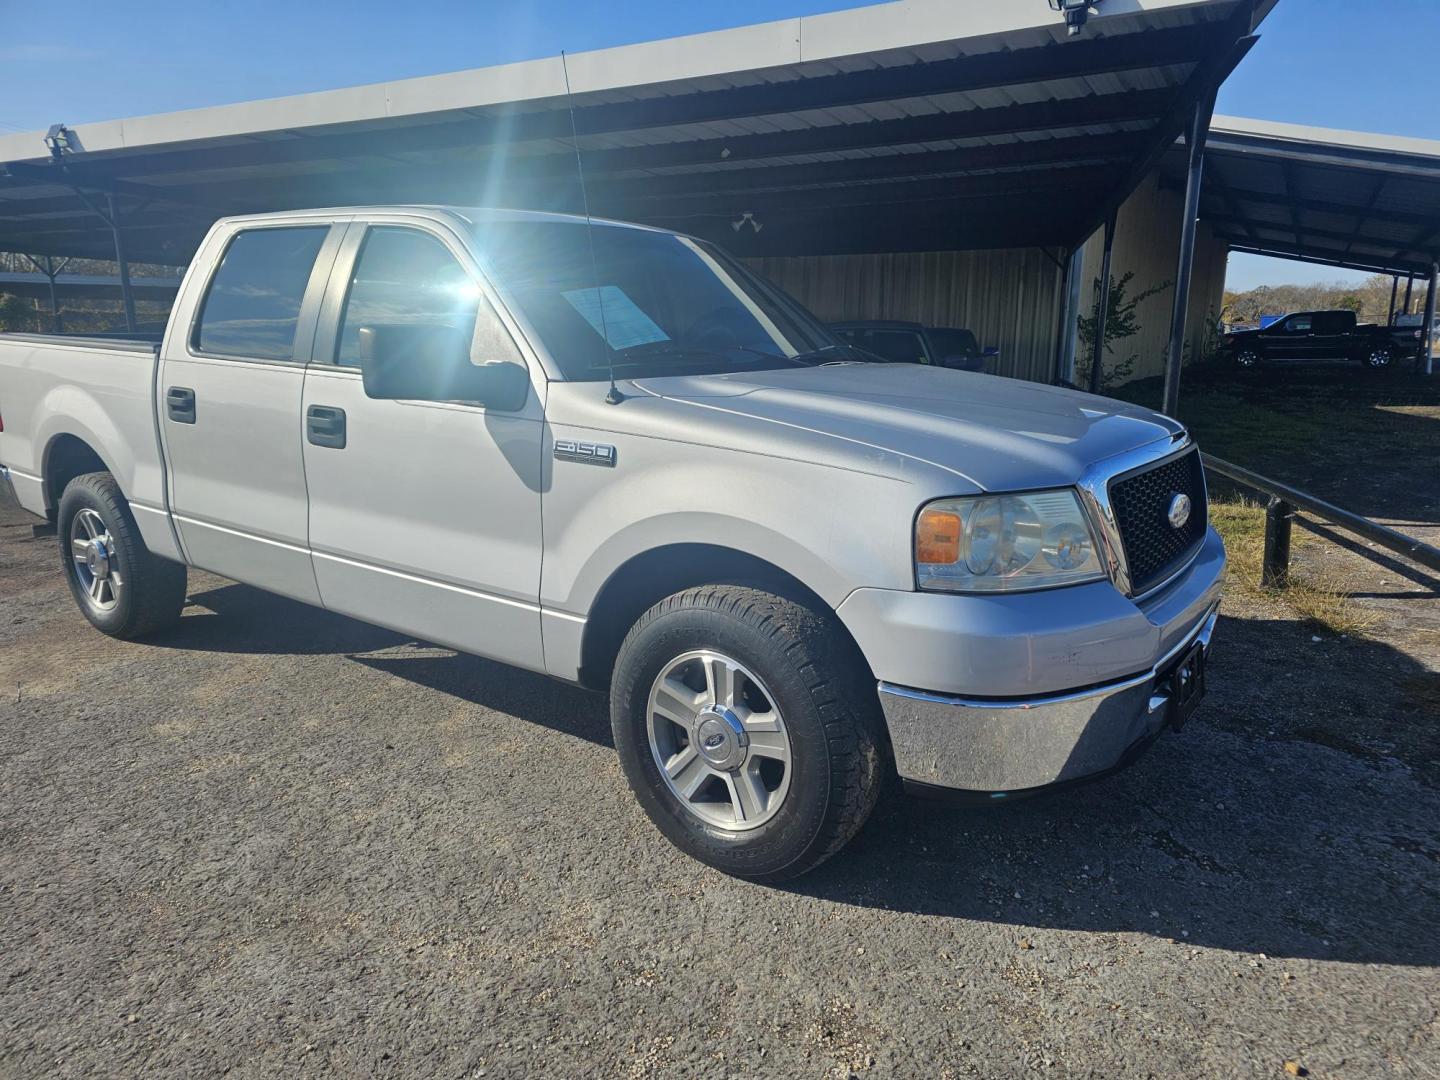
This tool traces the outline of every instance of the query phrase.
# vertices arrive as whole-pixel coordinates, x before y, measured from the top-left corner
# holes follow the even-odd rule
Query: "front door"
[[[542,670],[539,609],[542,404],[534,388],[522,410],[501,413],[472,403],[377,400],[365,396],[357,331],[363,327],[436,322],[473,329],[472,360],[478,363],[500,360],[525,362],[454,236],[397,219],[393,224],[353,225],[343,244],[322,313],[314,361],[306,375],[304,458],[310,505],[309,540],[321,598],[328,608],[453,648]]]
[[[1267,330],[1266,353],[1275,359],[1296,360],[1312,358],[1312,316],[1309,312],[1289,316]]]
[[[345,227],[320,220],[272,226],[260,223],[213,235],[196,259],[219,261],[209,281],[193,285],[204,295],[179,297],[176,311],[195,310],[190,327],[177,327],[168,335],[156,390],[172,511],[188,560],[198,567],[315,604],[319,601],[307,545],[307,495],[299,432],[304,375],[327,279]]]

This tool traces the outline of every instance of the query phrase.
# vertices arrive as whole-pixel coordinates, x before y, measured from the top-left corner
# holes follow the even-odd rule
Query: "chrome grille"
[[[1128,568],[1132,594],[1142,593],[1165,581],[1190,556],[1205,536],[1208,514],[1203,468],[1198,450],[1192,449],[1185,454],[1111,481],[1109,485],[1109,497]],[[1170,506],[1176,494],[1187,495],[1191,502],[1190,516],[1181,528],[1175,528],[1167,518]]]

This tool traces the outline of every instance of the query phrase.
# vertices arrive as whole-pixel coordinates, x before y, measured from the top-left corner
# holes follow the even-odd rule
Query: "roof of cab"
[[[323,207],[226,216],[220,222],[234,222],[250,220],[313,219],[317,217],[362,218],[396,214],[405,214],[436,219],[457,218],[466,225],[475,226],[499,222],[550,222],[625,228],[655,232],[670,232],[657,227],[596,217],[554,212],[494,207],[472,207],[431,204],[377,204],[369,205]]]

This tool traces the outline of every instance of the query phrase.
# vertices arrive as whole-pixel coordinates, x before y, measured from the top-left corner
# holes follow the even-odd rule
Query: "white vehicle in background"
[[[708,244],[661,230],[534,213],[381,206],[222,219],[195,255],[161,343],[20,335],[0,339],[0,463],[22,506],[55,524],[59,560],[81,612],[102,632],[130,639],[164,632],[180,617],[189,565],[437,643],[610,692],[615,745],[640,804],[682,850],[731,874],[766,881],[799,875],[839,849],[863,824],[890,769],[919,791],[1010,797],[1101,774],[1121,765],[1199,703],[1225,553],[1208,520],[1199,450],[1174,420],[1109,399],[936,366],[865,363],[794,302]]]

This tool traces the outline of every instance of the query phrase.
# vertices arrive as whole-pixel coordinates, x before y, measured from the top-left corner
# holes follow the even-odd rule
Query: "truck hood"
[[[840,364],[718,375],[663,377],[637,380],[634,386],[652,395],[704,409],[714,409],[869,448],[878,449],[964,477],[981,490],[1021,490],[1074,484],[1090,465],[1144,445],[1184,434],[1179,423],[1149,410],[1084,393],[1002,377],[910,364]]]

